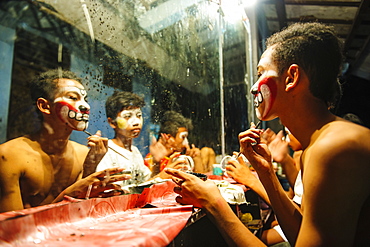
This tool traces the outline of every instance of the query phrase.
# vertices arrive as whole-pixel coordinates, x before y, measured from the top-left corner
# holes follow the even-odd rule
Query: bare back
[[[369,234],[370,226],[370,129],[337,118],[337,120],[326,125],[312,135],[311,142],[302,157],[303,170],[304,197],[302,202],[303,218],[300,234],[296,246],[307,243],[311,243],[316,246],[320,245],[335,244],[331,246],[348,246],[370,244]]]
[[[0,145],[0,184],[1,188],[0,211],[4,211],[20,209],[51,203],[62,191],[77,180],[81,174],[84,160],[88,151],[87,147],[69,140],[64,152],[60,154],[48,154],[43,151],[39,143],[26,137],[19,137]]]

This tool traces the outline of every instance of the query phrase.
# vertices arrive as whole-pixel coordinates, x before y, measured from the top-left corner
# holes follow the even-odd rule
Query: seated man
[[[337,78],[342,60],[341,45],[332,28],[318,23],[296,23],[267,39],[267,47],[258,64],[258,79],[251,91],[255,98],[255,106],[258,118],[266,122],[279,116],[283,125],[287,127],[302,145],[301,166],[304,192],[300,211],[283,190],[272,166],[272,158],[265,142],[260,142],[263,130],[257,129],[253,124],[249,130],[239,134],[240,150],[256,170],[269,198],[275,214],[290,244],[296,246],[368,246],[370,239],[369,235],[370,227],[370,164],[370,130],[334,115],[328,110],[340,91]],[[166,172],[174,176],[173,180],[180,186],[174,189],[179,195],[176,201],[186,204],[192,204],[205,210],[207,214],[215,223],[231,246],[264,246],[264,244],[249,231],[236,216],[222,197],[212,181],[205,182],[190,174],[167,168]]]
[[[190,149],[188,138],[188,131],[192,130],[193,126],[191,120],[185,117],[179,113],[174,111],[166,111],[161,119],[159,135],[158,141],[154,140],[150,146],[150,153],[145,158],[145,163],[152,171],[152,175],[154,176],[160,173],[168,164],[171,156],[175,156],[183,153],[192,158],[194,162],[194,172],[203,172],[203,167],[200,149],[196,148],[194,143]]]
[[[106,112],[108,123],[114,130],[115,134],[114,138],[108,141],[109,150],[98,165],[96,171],[106,170],[107,168],[120,167],[131,172],[132,179],[123,181],[123,185],[120,181],[121,186],[141,183],[148,180],[151,176],[151,171],[146,165],[145,167],[143,158],[140,152],[136,146],[132,145],[133,139],[138,137],[141,131],[143,123],[143,120],[141,108],[145,105],[144,99],[136,94],[129,92],[116,92],[106,100]]]
[[[103,195],[104,190],[117,188],[112,182],[129,178],[129,176],[123,175],[109,176],[123,169],[112,169],[95,173],[81,180],[83,167],[98,163],[105,153],[107,145],[107,139],[99,137],[99,133],[88,138],[88,144],[91,148],[85,146],[69,140],[70,135],[73,130],[84,131],[88,125],[90,107],[86,101],[86,92],[79,78],[73,73],[69,71],[52,70],[42,74],[36,79],[32,81],[30,86],[32,97],[35,103],[42,122],[40,130],[35,133],[16,138],[0,145],[0,212],[15,210],[43,205],[62,200],[65,195],[84,199],[90,186],[89,196]]]

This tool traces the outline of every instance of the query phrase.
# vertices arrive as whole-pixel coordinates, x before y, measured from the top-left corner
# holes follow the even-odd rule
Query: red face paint
[[[89,109],[85,107],[84,106],[82,110],[79,110],[74,107],[70,104],[66,102],[62,101],[60,101],[55,103],[56,105],[56,109],[58,116],[64,123],[68,124],[71,128],[82,131],[86,129],[88,125],[89,115]]]
[[[264,102],[265,104],[265,108],[262,114],[261,115],[262,119],[266,117],[270,111],[276,98],[277,92],[277,87],[276,80],[272,77],[265,77],[259,82],[258,86],[258,90],[255,94],[256,99],[258,103],[257,102],[257,107],[260,105]]]

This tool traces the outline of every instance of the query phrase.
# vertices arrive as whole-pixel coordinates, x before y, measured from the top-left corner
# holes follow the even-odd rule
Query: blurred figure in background
[[[160,127],[158,140],[153,139],[152,143],[150,146],[150,153],[145,158],[145,163],[151,170],[154,176],[160,173],[168,164],[171,156],[174,158],[182,154],[188,156],[193,160],[194,166],[192,170],[196,172],[206,172],[210,170],[210,162],[214,162],[215,156],[213,149],[206,148],[202,151],[197,148],[194,144],[190,145],[188,139],[189,131],[193,130],[193,127],[191,119],[186,118],[181,114],[174,111],[166,111],[160,121]]]

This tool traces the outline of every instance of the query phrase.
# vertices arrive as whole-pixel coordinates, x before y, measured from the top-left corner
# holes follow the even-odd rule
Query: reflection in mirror
[[[102,130],[103,135],[112,138],[113,133],[106,121],[104,102],[115,90],[132,91],[144,97],[147,105],[143,108],[144,124],[142,133],[135,143],[143,155],[147,154],[151,135],[156,135],[158,130],[158,122],[164,111],[175,110],[192,120],[195,127],[188,140],[200,148],[204,146],[212,147],[219,155],[224,149],[228,153],[239,149],[237,134],[248,127],[252,111],[247,100],[249,84],[253,83],[251,69],[245,64],[250,57],[251,33],[245,32],[249,21],[244,15],[244,22],[227,18],[236,15],[216,1],[186,0],[170,0],[166,1],[146,0],[123,1],[109,0],[91,1],[77,0],[53,0],[19,1],[1,1],[0,6],[0,45],[2,65],[0,69],[2,109],[0,113],[1,143],[36,130],[40,127],[28,91],[28,83],[35,75],[52,68],[61,68],[71,70],[86,80],[91,110],[89,132],[94,133],[98,130]],[[74,131],[70,139],[86,145],[86,134]],[[239,1],[231,1],[240,12]]]

